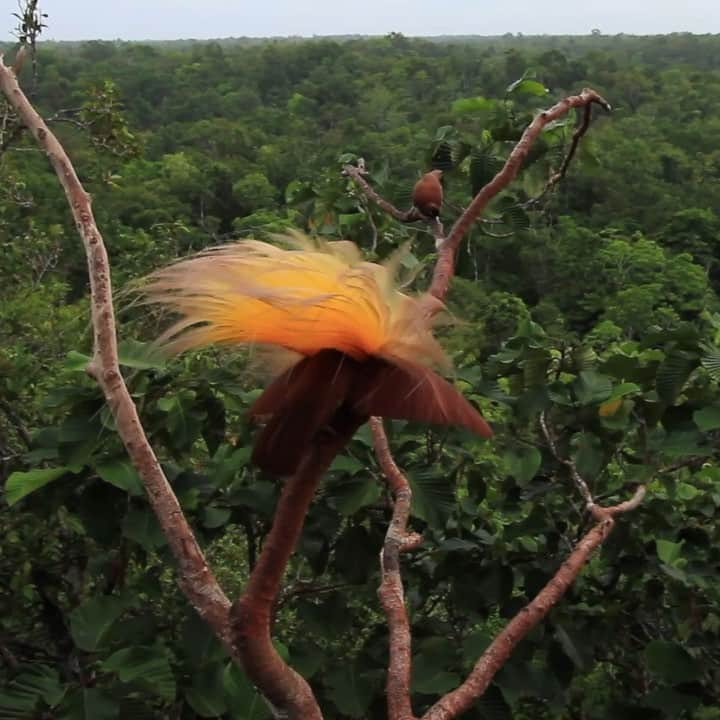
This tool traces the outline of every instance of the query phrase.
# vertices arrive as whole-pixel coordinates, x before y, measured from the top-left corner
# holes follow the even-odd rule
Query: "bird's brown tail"
[[[445,425],[461,425],[483,437],[491,437],[493,433],[486,421],[455,387],[428,368],[399,358],[371,357],[363,361],[358,361],[336,350],[324,350],[301,361],[274,380],[252,406],[249,413],[254,416],[272,416],[257,438],[252,459],[258,467],[279,476],[293,474],[312,445],[322,439],[322,433],[349,441],[354,431],[372,415]]]

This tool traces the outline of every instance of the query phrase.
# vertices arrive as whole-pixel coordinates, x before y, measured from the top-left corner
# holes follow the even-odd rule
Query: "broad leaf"
[[[325,678],[327,686],[327,695],[344,717],[361,719],[366,717],[367,710],[373,698],[376,681],[373,677],[360,673],[354,664],[343,664],[328,673]]]
[[[166,650],[159,647],[131,647],[119,650],[104,661],[101,665],[103,669],[109,672],[115,672],[120,680],[125,683],[138,682],[147,686],[150,691],[167,701],[173,700],[176,692],[175,681]]]
[[[673,685],[697,680],[701,674],[701,670],[697,662],[680,644],[661,640],[653,640],[645,647],[645,656],[648,667],[653,673],[663,680]]]
[[[698,428],[702,431],[706,432],[720,428],[720,406],[712,405],[693,412],[693,419]]]
[[[118,459],[96,466],[96,473],[105,481],[135,496],[139,496],[143,494],[143,484],[137,472],[129,460],[122,460]]]
[[[542,459],[540,451],[534,447],[519,447],[506,451],[504,455],[504,460],[509,474],[515,478],[521,484],[527,484],[535,476],[541,465]]]
[[[40,488],[70,472],[69,467],[61,467],[31,470],[26,472],[15,472],[10,475],[5,485],[5,498],[8,505],[11,506],[15,504],[20,500]]]
[[[124,599],[113,596],[92,597],[83,602],[80,606],[70,613],[70,632],[77,646],[83,650],[91,652],[96,650],[102,645],[103,639],[114,623],[122,614],[128,605]]]
[[[694,353],[678,350],[672,350],[665,358],[657,369],[656,380],[656,388],[660,399],[666,403],[672,403],[684,387],[692,372],[698,366],[698,358]]]
[[[408,473],[408,478],[410,482],[412,491],[412,513],[427,522],[433,527],[439,528],[444,527],[448,519],[456,509],[454,482],[447,474],[436,468],[429,468]]]

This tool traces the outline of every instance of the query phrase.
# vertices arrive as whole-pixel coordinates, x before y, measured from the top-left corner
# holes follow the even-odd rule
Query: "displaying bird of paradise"
[[[167,307],[180,317],[157,339],[170,353],[216,344],[256,345],[294,354],[294,362],[274,379],[249,409],[250,415],[268,420],[256,439],[252,459],[258,467],[281,476],[294,473],[307,452],[328,432],[348,438],[373,415],[438,424],[465,426],[485,438],[493,435],[488,423],[454,386],[438,375],[432,367],[449,367],[448,359],[433,334],[430,319],[417,298],[400,291],[396,279],[401,253],[380,264],[364,261],[361,252],[351,241],[327,242],[296,234],[277,239],[283,246],[250,239],[211,249],[174,263],[151,274],[141,286],[146,301]]]

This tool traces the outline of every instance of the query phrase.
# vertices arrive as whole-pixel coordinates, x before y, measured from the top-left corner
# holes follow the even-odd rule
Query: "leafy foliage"
[[[720,79],[716,37],[506,39],[437,43],[394,36],[373,40],[145,45],[97,42],[41,47],[38,101],[48,116],[79,104],[84,126],[57,125],[94,197],[94,206],[109,244],[117,288],[176,256],[241,235],[265,236],[288,227],[357,240],[373,256],[385,256],[406,239],[414,241],[408,269],[422,288],[434,258],[434,244],[422,227],[399,225],[367,202],[339,173],[340,164],[364,157],[378,192],[407,208],[413,180],[429,165],[445,170],[447,222],[495,174],[536,109],[591,81],[619,108],[611,122],[598,117],[561,190],[542,196],[548,174],[558,168],[572,131],[572,119],[547,127],[515,184],[495,200],[459,255],[450,308],[460,321],[439,330],[456,363],[455,382],[491,419],[498,435],[490,445],[461,432],[394,423],[388,428],[396,459],[413,482],[413,527],[425,541],[402,561],[414,631],[413,707],[419,713],[464,676],[501,626],[544,586],[587,525],[565,465],[557,459],[539,429],[540,412],[547,416],[561,458],[571,459],[603,503],[624,500],[638,483],[649,483],[648,503],[621,523],[549,619],[526,639],[467,718],[716,718],[720,698],[720,612],[717,443],[720,420],[717,236]],[[89,351],[85,264],[61,195],[43,157],[22,145],[1,155],[0,470],[5,489],[0,564],[1,718],[220,718],[263,720],[271,715],[255,690],[178,592],[166,543],[117,438],[102,396],[84,373]],[[250,357],[216,349],[163,362],[142,339],[156,336],[160,324],[120,292],[122,369],[168,477],[230,596],[240,591],[269,527],[280,485],[249,465],[252,431],[244,414],[261,383]],[[328,718],[383,717],[387,633],[377,606],[378,557],[390,510],[366,427],[333,466],[309,515],[276,615],[277,647],[313,685]]]

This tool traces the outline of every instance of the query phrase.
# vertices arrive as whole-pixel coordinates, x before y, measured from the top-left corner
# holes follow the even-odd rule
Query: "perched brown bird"
[[[160,342],[173,352],[216,343],[256,344],[294,353],[296,362],[273,380],[249,410],[253,417],[270,418],[257,437],[253,454],[254,464],[274,474],[287,475],[295,472],[306,453],[330,433],[344,444],[371,415],[437,424],[463,426],[483,437],[490,437],[493,431],[479,413],[456,388],[430,367],[450,364],[433,334],[419,300],[399,291],[394,276],[402,255],[397,253],[382,265],[363,261],[359,248],[348,242],[314,242],[298,236],[289,239],[290,250],[257,241],[246,241],[211,250],[151,274],[143,290],[149,301],[166,305],[181,316],[161,337]]]
[[[420,180],[416,183],[413,189],[412,198],[414,207],[424,216],[430,218],[438,218],[443,201],[443,188],[440,181],[443,171],[437,169],[424,174]]]

